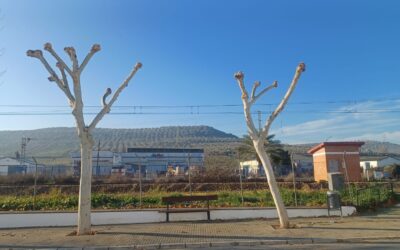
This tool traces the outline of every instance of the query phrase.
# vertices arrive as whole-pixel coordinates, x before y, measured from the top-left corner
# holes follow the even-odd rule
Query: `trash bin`
[[[340,210],[342,216],[341,202],[340,195],[340,194],[334,191],[328,191],[327,194],[327,200],[328,214],[330,217],[330,211],[333,210]]]

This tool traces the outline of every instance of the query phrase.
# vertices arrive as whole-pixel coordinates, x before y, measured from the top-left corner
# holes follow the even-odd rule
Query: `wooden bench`
[[[172,213],[178,213],[199,212],[207,212],[207,218],[209,222],[211,220],[210,215],[210,208],[209,204],[211,200],[217,200],[219,196],[215,195],[198,195],[196,196],[192,196],[170,197],[162,197],[162,203],[166,204],[167,208],[164,210],[160,210],[160,212],[165,212],[166,214],[166,222],[169,222],[169,214]],[[206,201],[207,203],[207,207],[205,208],[177,208],[171,209],[170,206],[171,205],[179,203],[191,202],[195,202],[196,201]]]

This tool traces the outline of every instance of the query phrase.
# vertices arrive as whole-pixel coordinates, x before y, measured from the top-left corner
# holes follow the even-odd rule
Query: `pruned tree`
[[[105,115],[110,112],[112,106],[120,94],[128,85],[130,81],[142,65],[140,62],[136,64],[128,76],[121,84],[115,92],[113,96],[107,101],[112,92],[110,88],[106,89],[105,93],[101,99],[102,107],[100,111],[88,125],[85,121],[83,110],[84,105],[82,97],[81,84],[80,78],[83,71],[94,54],[98,52],[101,48],[99,44],[94,44],[89,52],[80,65],[74,47],[66,47],[64,50],[71,60],[72,66],[68,66],[60,56],[55,51],[50,43],[44,44],[44,50],[48,51],[56,60],[56,66],[59,71],[58,75],[45,58],[41,50],[28,50],[26,55],[39,59],[50,75],[48,78],[50,82],[54,82],[65,95],[72,109],[72,114],[75,120],[77,129],[77,133],[80,140],[81,156],[81,170],[79,194],[78,215],[78,222],[77,235],[84,235],[91,234],[91,188],[92,166],[92,151],[94,143],[92,133],[96,126]],[[72,92],[68,80],[68,74],[72,82]]]
[[[260,131],[256,129],[253,120],[251,109],[252,105],[264,94],[268,91],[278,86],[277,81],[262,90],[256,95],[257,88],[261,85],[259,81],[254,83],[252,89],[250,97],[245,87],[244,80],[244,76],[243,72],[238,72],[233,76],[236,78],[242,94],[241,98],[243,104],[244,114],[249,135],[253,143],[255,150],[261,161],[265,171],[272,196],[277,209],[279,219],[281,228],[289,228],[289,220],[288,215],[279,191],[273,171],[271,160],[266,151],[264,144],[268,135],[272,123],[284,108],[296,86],[301,75],[305,70],[305,63],[300,63],[297,67],[294,77],[285,95],[275,110],[270,115],[267,119],[264,126]]]

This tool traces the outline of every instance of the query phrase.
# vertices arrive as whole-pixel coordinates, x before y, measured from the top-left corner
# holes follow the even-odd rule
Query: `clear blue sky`
[[[400,69],[400,1],[211,1],[143,1],[58,1],[42,0],[36,1],[0,0],[1,15],[0,46],[4,48],[4,55],[0,57],[0,67],[7,71],[0,79],[0,130],[30,129],[59,126],[75,126],[71,115],[34,116],[30,115],[3,115],[8,112],[26,113],[43,112],[70,112],[65,98],[55,85],[47,81],[48,74],[37,60],[25,56],[26,49],[42,49],[44,42],[51,42],[57,51],[64,56],[63,47],[74,45],[81,61],[93,43],[101,43],[102,51],[95,55],[83,74],[82,81],[86,105],[98,105],[106,87],[116,88],[138,60],[145,65],[117,101],[118,106],[240,104],[240,92],[233,77],[234,71],[243,70],[249,89],[255,80],[260,80],[264,85],[278,79],[280,86],[262,98],[259,103],[277,103],[284,94],[298,62],[305,61],[307,68],[287,108],[274,124],[272,131],[284,142],[298,143],[323,140],[366,139],[384,140],[400,143],[400,87],[398,76]],[[247,132],[242,114],[208,114],[212,112],[241,112],[240,107],[165,108],[139,109],[135,111],[162,113],[166,112],[183,114],[109,115],[100,123],[99,127],[131,128],[176,125],[208,125],[240,136]],[[253,109],[269,112],[273,106],[257,106]],[[8,105],[42,105],[47,107],[12,107]],[[127,108],[115,107],[114,113],[132,111]],[[89,113],[97,108],[88,108]],[[343,113],[350,110],[357,113]]]

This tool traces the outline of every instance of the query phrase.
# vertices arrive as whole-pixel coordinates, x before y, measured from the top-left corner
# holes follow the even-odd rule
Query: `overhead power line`
[[[237,111],[225,111],[207,112],[203,112],[199,111],[197,112],[110,112],[109,115],[243,115],[243,112]],[[331,113],[342,114],[363,114],[386,113],[400,113],[399,109],[394,110],[342,110],[344,111],[338,110],[334,111],[334,110],[329,111],[319,110],[287,110],[286,113],[298,114],[301,113],[323,113],[327,114]],[[0,116],[54,116],[71,115],[71,112],[0,112]],[[84,115],[97,115],[97,112],[85,112]],[[272,112],[261,112],[261,114],[269,114]],[[259,112],[251,112],[255,115]]]
[[[156,109],[186,108],[199,108],[204,107],[204,108],[227,107],[241,107],[243,104],[202,104],[198,105],[194,104],[192,105],[117,105],[113,106],[113,109],[118,108],[126,108],[147,109],[158,108]],[[371,102],[394,101],[400,101],[400,97],[384,97],[386,98],[381,98],[350,100],[339,100],[317,101],[306,101],[294,102],[290,102],[287,104],[291,106],[296,105],[304,105],[327,104],[357,104],[365,102]],[[0,104],[0,107],[21,108],[29,107],[36,108],[70,108],[66,105],[46,105],[24,104]],[[258,103],[253,106],[268,106],[277,105],[280,103]],[[102,105],[85,105],[85,108],[102,108]]]
[[[162,106],[158,105],[143,105],[137,106],[133,105],[121,106],[114,106],[110,115],[243,115],[242,104],[205,104],[203,105],[168,105]],[[370,102],[399,101],[400,103],[400,98],[381,98],[357,100],[328,101],[318,102],[311,101],[307,102],[297,102],[289,103],[285,113],[294,114],[328,114],[332,113],[341,114],[363,114],[386,113],[400,113],[399,107],[395,105],[390,105],[390,107],[384,107],[380,108],[376,107],[357,107],[355,104],[369,101]],[[24,104],[18,105],[4,104],[0,106],[0,116],[59,116],[72,114],[68,106],[36,105]],[[265,103],[260,105],[268,106],[265,108],[260,108],[256,110],[265,110],[260,112],[254,112],[251,114],[270,114],[273,110],[273,103],[269,104]],[[90,106],[85,106],[84,115],[97,115],[97,111],[101,106]],[[340,103],[353,104],[346,108],[329,108],[329,105],[317,105],[320,104],[338,104]],[[309,105],[313,105],[313,108],[293,108],[297,105]]]

